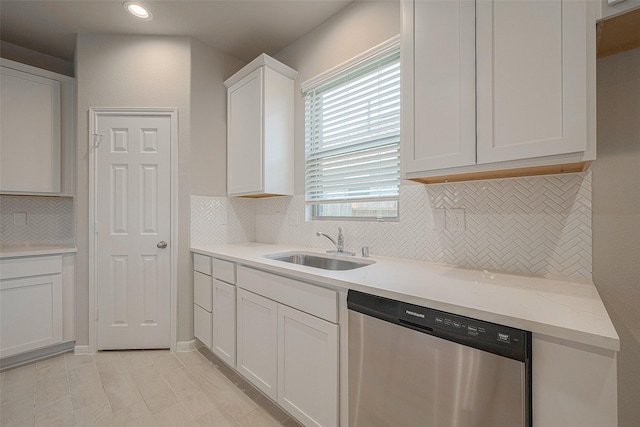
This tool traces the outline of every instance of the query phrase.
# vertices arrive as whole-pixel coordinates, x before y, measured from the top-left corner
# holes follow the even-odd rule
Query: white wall
[[[621,347],[618,359],[619,427],[634,427],[638,425],[640,418],[640,319],[640,48],[598,60],[597,67],[597,125],[598,129],[597,158],[593,165],[593,278],[620,337]]]
[[[78,249],[76,285],[77,329],[77,345],[88,345],[88,181],[88,128],[90,107],[176,107],[179,112],[179,156],[178,221],[179,227],[178,300],[190,300],[191,290],[190,278],[189,229],[190,95],[190,63],[191,43],[189,38],[141,36],[123,36],[80,34],[77,39],[76,55],[77,101],[77,245]],[[191,326],[190,312],[178,314],[178,341],[191,339]]]

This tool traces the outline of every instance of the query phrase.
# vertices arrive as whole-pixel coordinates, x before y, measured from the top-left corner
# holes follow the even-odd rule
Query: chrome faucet
[[[327,251],[327,253],[337,254],[344,255],[356,255],[351,252],[344,252],[344,239],[341,226],[338,229],[338,235],[337,242],[333,238],[326,234],[320,231],[316,232],[316,236],[323,236],[330,240],[336,247],[336,251]]]

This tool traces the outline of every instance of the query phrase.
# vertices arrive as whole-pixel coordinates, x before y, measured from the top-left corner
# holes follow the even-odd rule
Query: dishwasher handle
[[[400,318],[399,320],[399,324],[406,327],[422,332],[428,333],[429,334],[433,334],[433,328],[423,325],[416,323]]]

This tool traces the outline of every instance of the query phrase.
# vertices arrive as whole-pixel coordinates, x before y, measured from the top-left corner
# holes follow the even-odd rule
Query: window
[[[379,50],[377,54],[327,79],[323,79],[309,88],[303,88],[305,95],[305,191],[307,204],[312,206],[313,218],[345,218],[396,219],[398,215],[398,202],[400,175],[400,56],[398,44],[394,43],[391,47]]]

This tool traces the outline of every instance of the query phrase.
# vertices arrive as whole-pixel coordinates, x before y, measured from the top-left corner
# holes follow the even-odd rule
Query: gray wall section
[[[400,33],[400,2],[391,1],[367,1],[352,3],[337,14],[276,54],[275,58],[299,72],[295,82],[295,125],[294,138],[295,184],[294,193],[302,195],[304,191],[305,142],[304,137],[304,98],[301,93],[301,83],[331,69]]]
[[[88,344],[88,324],[88,145],[89,107],[174,107],[178,109],[179,121],[178,174],[178,234],[178,280],[178,341],[193,340],[193,314],[192,267],[190,253],[190,193],[217,196],[226,195],[226,89],[222,82],[243,66],[244,62],[190,38],[147,36],[123,36],[80,34],[77,39],[76,66],[78,102],[77,195],[77,244],[78,248],[76,301],[78,345]]]
[[[636,427],[640,418],[640,344],[640,84],[640,48],[598,60],[597,69],[597,124],[598,128],[597,159],[593,164],[593,225],[593,278],[620,337],[621,347],[618,357],[618,385],[619,427]]]
[[[176,107],[179,115],[178,194],[179,210],[178,214],[179,234],[178,248],[178,302],[180,309],[178,315],[178,340],[189,340],[192,333],[191,311],[181,309],[193,299],[190,281],[189,226],[190,210],[189,191],[190,133],[190,65],[191,43],[189,38],[138,36],[123,36],[80,34],[77,39],[76,59],[77,99],[77,232],[76,319],[77,345],[87,344],[89,335],[88,264],[88,185],[89,181],[88,156],[89,107]]]
[[[191,143],[192,147],[189,167],[191,175],[191,183],[190,194],[206,196],[226,196],[226,146],[227,142],[226,129],[226,89],[223,82],[246,64],[240,60],[218,51],[193,38],[191,46]]]

